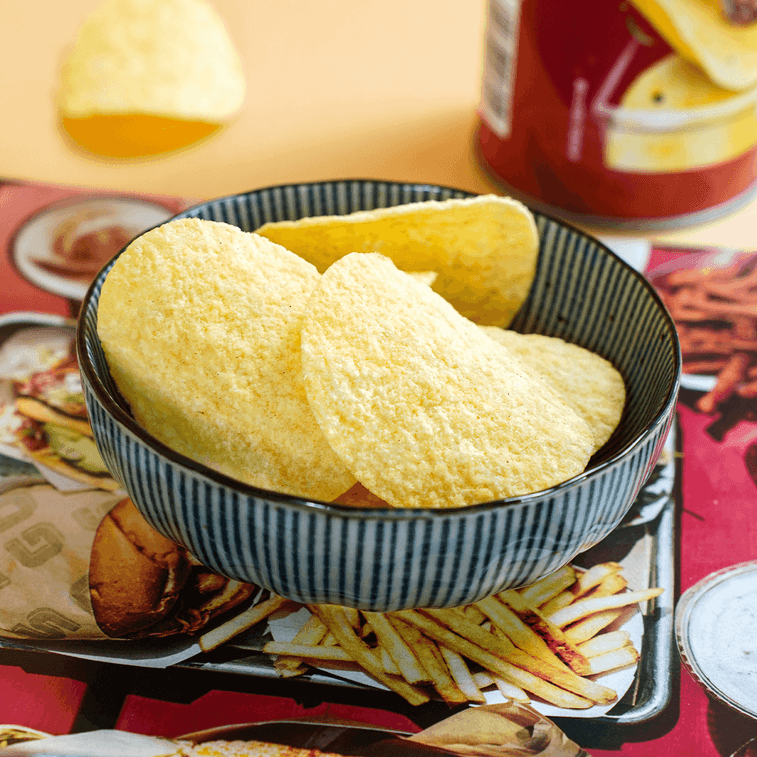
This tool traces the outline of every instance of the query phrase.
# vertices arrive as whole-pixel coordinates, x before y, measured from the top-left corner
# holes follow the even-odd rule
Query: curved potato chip
[[[593,436],[587,426],[545,382],[523,370],[520,362],[430,289],[398,270],[389,259],[379,254],[352,253],[332,264],[317,283],[308,301],[301,336],[303,374],[309,403],[329,442],[358,480],[372,493],[396,507],[459,507],[542,490],[582,472],[592,452]]]
[[[607,164],[616,170],[643,171],[658,173],[680,171],[726,162],[751,149],[757,141],[757,117],[755,113],[755,96],[738,95],[713,84],[697,66],[671,53],[640,73],[623,94],[619,108],[608,124],[604,150]],[[634,113],[641,113],[650,128],[641,128],[625,121],[624,115],[633,118]],[[671,123],[679,125],[671,129]]]
[[[300,368],[300,326],[306,302],[319,277],[314,267],[270,241],[227,224],[187,218],[170,222],[141,235],[121,254],[105,280],[99,304],[98,331],[113,379],[131,406],[136,420],[163,443],[183,454],[238,479],[268,489],[331,501],[356,482],[329,446],[308,406]]]
[[[319,216],[266,224],[257,229],[258,233],[287,248],[315,265],[322,274],[336,260],[352,252],[379,252],[390,258],[399,269],[408,272],[436,272],[438,276],[431,286],[465,316],[478,323],[504,326],[508,325],[528,294],[534,276],[538,250],[538,234],[533,216],[525,206],[510,198],[484,194],[473,198],[423,202],[359,212],[344,216]]]
[[[417,281],[424,284],[428,286],[432,286],[438,276],[437,272],[429,271],[412,271],[407,273]]]
[[[689,61],[700,66],[711,80],[721,87],[736,91],[743,90],[757,84],[757,27],[753,24],[736,25],[725,17],[721,4],[718,0],[632,0],[632,2],[670,45],[676,51]]]
[[[241,62],[222,20],[211,5],[201,0],[105,0],[83,23],[72,48],[62,66],[58,104],[64,128],[75,141],[92,151],[116,157],[128,157],[176,149],[208,136],[215,131],[241,107],[245,96],[245,80]]]
[[[609,361],[586,349],[558,338],[537,334],[523,334],[494,327],[480,327],[490,338],[506,347],[528,367],[532,368],[549,381],[557,392],[574,411],[584,419],[594,435],[594,451],[599,450],[610,437],[620,421],[625,402],[625,386],[622,376]]]

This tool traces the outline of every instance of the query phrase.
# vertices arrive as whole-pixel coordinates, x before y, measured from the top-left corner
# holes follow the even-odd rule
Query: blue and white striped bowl
[[[108,468],[122,482],[139,509],[156,529],[185,547],[202,563],[231,578],[252,582],[300,602],[339,604],[382,611],[423,606],[460,606],[507,588],[527,584],[553,571],[611,533],[629,509],[655,463],[673,419],[681,371],[680,351],[674,324],[648,282],[602,244],[565,224],[535,213],[542,241],[538,268],[530,296],[514,320],[513,329],[558,336],[592,350],[612,361],[625,377],[628,403],[618,430],[581,475],[545,491],[513,499],[447,510],[360,509],[297,498],[245,485],[186,458],[161,444],[135,422],[112,380],[95,330],[101,285],[112,263],[102,269],[83,302],[77,338],[86,401],[97,445]],[[364,180],[345,180],[267,188],[203,203],[179,215],[224,221],[251,231],[266,222],[470,195],[445,187]]]

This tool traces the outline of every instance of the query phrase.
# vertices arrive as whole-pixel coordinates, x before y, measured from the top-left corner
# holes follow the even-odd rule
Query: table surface
[[[55,99],[59,64],[82,21],[98,0],[70,0],[64,3],[0,1],[0,177],[75,186],[203,199],[281,183],[347,177],[361,177],[446,184],[474,192],[497,191],[478,166],[474,154],[486,11],[485,0],[384,0],[380,3],[357,3],[351,0],[214,1],[240,53],[247,78],[247,97],[241,113],[213,139],[182,152],[148,160],[111,162],[77,151],[64,139],[57,122]],[[64,657],[47,659],[4,651],[0,655],[0,722],[24,724],[58,734],[104,726],[171,735],[221,724],[329,714],[414,731],[445,714],[437,709],[412,712],[389,697],[364,706],[353,693],[313,691],[275,681],[249,680],[185,670],[150,671],[86,664]],[[672,701],[661,718],[633,732],[592,729],[590,724],[565,724],[566,730],[594,755],[726,755],[756,726],[713,704],[684,670]],[[728,497],[745,499],[740,491],[692,492],[684,466],[679,554],[679,592],[711,571],[757,555],[757,506],[752,504],[730,513]],[[658,244],[690,244],[751,248],[756,244],[757,204],[757,200],[713,223],[653,233]],[[693,454],[685,466],[713,465]]]

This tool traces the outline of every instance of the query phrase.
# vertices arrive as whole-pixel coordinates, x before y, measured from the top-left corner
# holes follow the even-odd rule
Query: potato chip
[[[718,0],[633,0],[631,1],[679,55],[701,67],[714,84],[727,89],[738,91],[757,85],[757,27],[753,24],[736,25],[726,18]]]
[[[399,269],[408,272],[435,271],[438,275],[432,287],[465,316],[478,323],[507,326],[527,295],[534,275],[538,251],[538,235],[533,216],[524,205],[512,199],[493,195],[485,195],[472,198],[424,202],[355,213],[345,216],[324,216],[265,224],[256,231],[308,260],[322,273],[335,261],[352,252],[379,252],[390,258]]]
[[[128,157],[179,148],[209,135],[227,121],[242,105],[245,94],[245,79],[240,59],[221,19],[211,5],[201,0],[105,0],[84,22],[62,67],[59,97],[59,107],[64,127],[74,140],[95,152],[118,157]]]
[[[136,420],[163,443],[183,454],[247,483],[295,495],[330,500],[349,489],[356,481],[330,448],[309,408],[302,380],[300,364],[300,325],[308,297],[320,276],[313,266],[270,241],[227,224],[195,219],[171,221],[138,237],[119,257],[104,282],[99,304],[98,331],[113,378],[131,406]]]
[[[330,444],[356,477],[372,493],[396,507],[452,507],[484,502],[541,490],[581,473],[590,457],[594,439],[589,427],[545,382],[523,369],[521,363],[436,293],[398,270],[388,258],[376,253],[351,253],[332,264],[317,283],[307,304],[301,336],[303,374],[309,403]]]
[[[558,338],[537,334],[523,334],[495,327],[480,327],[488,336],[511,351],[527,366],[535,370],[546,379],[569,406],[584,419],[594,435],[594,451],[599,450],[610,437],[620,421],[625,402],[625,386],[622,376],[609,361],[586,349]]]
[[[624,93],[615,116],[608,123],[604,152],[607,165],[617,170],[643,171],[656,173],[682,171],[726,162],[751,149],[757,141],[757,118],[753,97],[741,96],[713,84],[697,66],[672,53],[659,60],[640,73]],[[639,112],[650,128],[640,128],[633,119]]]
[[[412,271],[407,274],[415,279],[415,280],[428,286],[432,286],[436,280],[438,276],[437,272],[429,271]]]

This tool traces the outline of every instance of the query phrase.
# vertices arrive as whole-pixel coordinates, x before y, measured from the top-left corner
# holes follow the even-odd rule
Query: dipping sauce
[[[741,564],[713,573],[685,592],[679,601],[676,611],[676,636],[682,661],[692,675],[707,691],[711,696],[744,714],[757,718],[757,636],[754,631],[757,620],[757,561]]]

